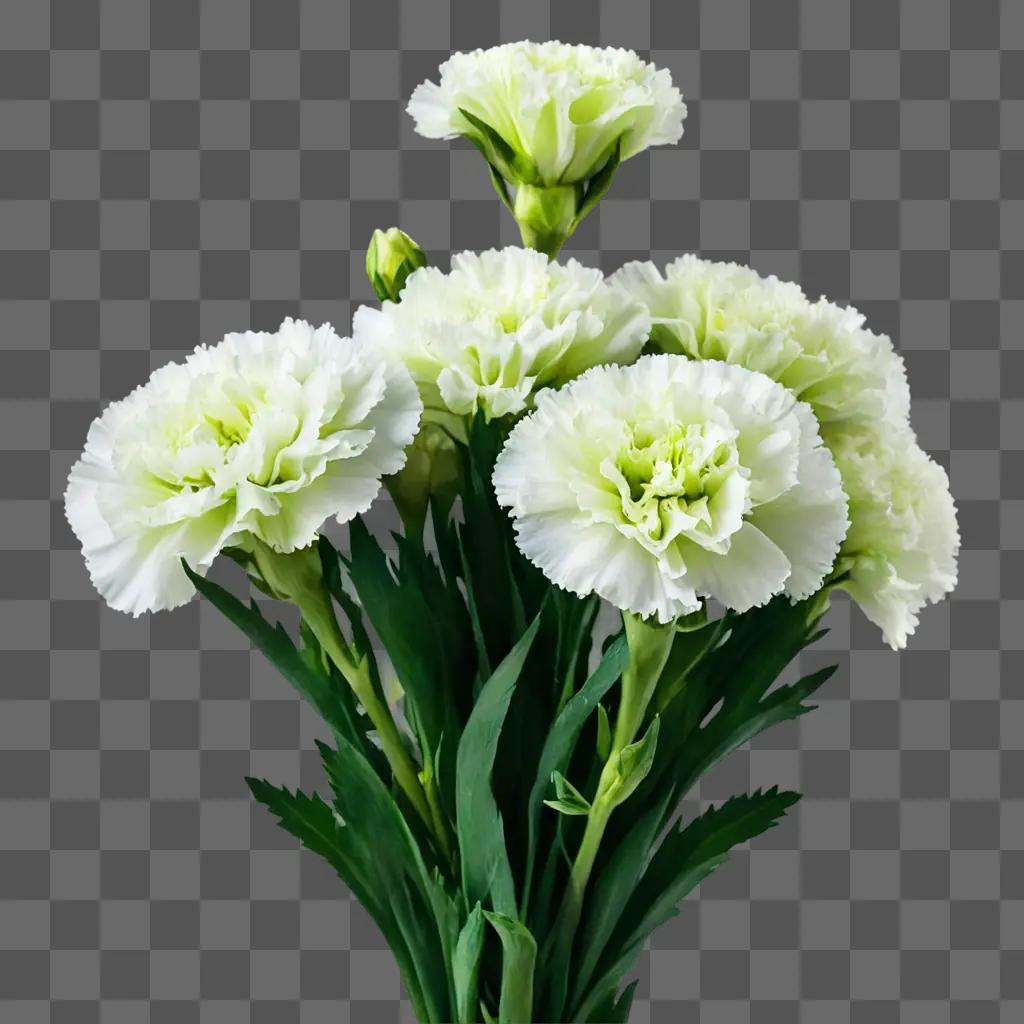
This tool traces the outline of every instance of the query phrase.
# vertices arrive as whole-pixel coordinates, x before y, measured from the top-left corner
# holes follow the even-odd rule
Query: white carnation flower
[[[183,363],[165,365],[126,398],[109,406],[90,428],[84,452],[71,471],[65,496],[66,516],[82,547],[93,584],[114,609],[134,613],[173,608],[189,600],[194,591],[179,562],[184,558],[197,572],[205,572],[222,548],[254,538],[283,553],[307,546],[330,515],[343,522],[368,508],[379,490],[381,477],[399,470],[418,424],[422,405],[408,373],[332,330],[287,319],[277,333],[228,334],[217,346],[197,348]]]
[[[739,612],[764,603],[780,592],[798,600],[815,592],[832,566],[847,527],[847,503],[831,453],[822,446],[812,410],[764,375],[718,362],[694,362],[675,355],[646,356],[631,366],[595,368],[561,390],[540,393],[535,411],[515,426],[497,462],[493,480],[499,503],[510,508],[520,549],[557,585],[581,595],[597,593],[621,609],[664,622],[698,609],[701,597],[710,597]]]
[[[440,66],[440,83],[426,81],[416,88],[407,107],[420,135],[441,140],[464,135],[486,151],[489,160],[507,180],[541,186],[567,185],[584,181],[603,166],[619,142],[619,158],[625,160],[650,146],[678,142],[687,110],[668,72],[642,60],[633,51],[549,42],[539,43],[524,41],[466,53],[455,53]],[[490,132],[498,139],[497,147],[487,136]]]
[[[747,267],[705,260],[687,254],[668,264],[663,275],[651,262],[628,263],[610,279],[610,283],[644,302],[652,315],[652,341],[665,351],[684,354],[694,359],[721,360],[762,372],[791,390],[798,398],[811,404],[822,425],[842,421],[905,423],[908,417],[910,401],[904,366],[889,338],[867,330],[861,313],[823,300],[810,302],[797,285],[761,275]]]
[[[410,274],[398,303],[385,301],[380,309],[364,306],[355,313],[352,331],[356,340],[407,366],[420,388],[428,408],[466,416],[482,410],[488,419],[517,414],[529,406],[533,392],[545,386],[557,386],[602,363],[628,363],[637,357],[649,331],[649,319],[642,305],[609,288],[600,271],[571,260],[562,265],[533,250],[511,247],[477,254],[466,252],[455,256],[448,274],[430,266]]]
[[[841,559],[850,566],[846,588],[863,609],[868,618],[882,629],[886,641],[895,649],[902,648],[916,628],[920,611],[927,603],[939,601],[956,586],[959,537],[955,507],[946,472],[921,449],[909,429],[896,430],[884,425],[855,430],[844,430],[826,438],[835,456],[850,503],[851,527],[843,545]]]

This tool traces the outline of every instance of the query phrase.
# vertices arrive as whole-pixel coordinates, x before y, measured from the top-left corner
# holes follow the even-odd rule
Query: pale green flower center
[[[718,424],[705,422],[664,428],[648,424],[633,424],[606,475],[618,486],[624,520],[652,541],[670,541],[681,533],[714,531],[713,513],[716,496],[739,465],[735,430]]]

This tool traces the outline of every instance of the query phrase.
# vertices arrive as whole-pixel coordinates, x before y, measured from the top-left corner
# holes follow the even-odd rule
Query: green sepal
[[[538,172],[536,166],[525,155],[518,152],[499,134],[488,124],[465,109],[460,107],[459,112],[474,130],[463,135],[479,149],[489,165],[508,182],[533,184],[538,182]]]
[[[491,182],[495,192],[503,204],[510,213],[514,211],[513,202],[509,192],[507,183],[497,168],[492,164],[488,162],[487,165]]]
[[[573,231],[577,228],[580,222],[594,209],[605,194],[610,186],[621,161],[621,136],[615,143],[607,159],[600,169],[588,180],[584,194],[578,204],[576,213],[572,226]]]

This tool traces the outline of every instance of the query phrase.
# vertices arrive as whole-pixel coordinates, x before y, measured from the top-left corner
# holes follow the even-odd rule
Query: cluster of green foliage
[[[658,721],[642,772],[612,813],[576,918],[563,914],[564,893],[607,750],[630,651],[623,631],[591,652],[599,603],[557,590],[517,552],[509,519],[496,505],[489,478],[503,439],[500,428],[477,421],[466,448],[460,514],[434,508],[431,552],[421,536],[394,535],[397,556],[390,559],[361,520],[351,523],[347,555],[321,537],[319,551],[324,580],[349,646],[380,681],[372,637],[383,647],[402,687],[409,748],[436,813],[436,829],[428,828],[396,784],[350,689],[306,627],[298,641],[214,582],[193,576],[197,588],[249,637],[320,715],[331,738],[319,744],[330,795],[296,793],[259,779],[248,779],[252,792],[302,844],[328,862],[376,921],[397,958],[408,993],[422,1022],[627,1021],[634,986],[623,986],[647,938],[736,846],[770,828],[799,797],[773,788],[738,796],[688,821],[676,820],[680,802],[702,773],[765,729],[811,710],[807,700],[832,671],[824,669],[788,686],[775,684],[781,672],[817,635],[828,592],[796,605],[781,597],[751,612],[679,625],[643,725]]]

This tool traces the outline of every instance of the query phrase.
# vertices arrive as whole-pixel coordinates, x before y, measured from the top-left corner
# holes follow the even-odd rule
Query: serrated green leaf
[[[391,562],[358,516],[349,526],[350,548],[348,571],[364,611],[388,654],[405,695],[407,717],[415,729],[421,753],[426,759],[438,748],[444,735],[456,737],[462,730],[463,715],[468,715],[476,663],[470,646],[465,606],[455,586],[447,584],[423,547],[405,538],[396,538],[400,557],[397,564]],[[448,814],[454,809],[454,764],[438,772],[438,784]]]
[[[427,1012],[424,997],[408,942],[386,900],[381,901],[377,879],[356,851],[351,848],[351,833],[339,826],[334,811],[316,794],[310,796],[297,790],[293,793],[260,779],[245,778],[254,798],[278,818],[280,826],[294,836],[310,851],[317,854],[330,864],[377,923],[398,963],[403,980],[418,1014],[424,1019]]]
[[[349,739],[354,739],[351,722],[339,698],[339,690],[331,675],[320,664],[319,668],[301,654],[281,624],[272,625],[265,620],[254,602],[248,606],[218,584],[197,574],[183,561],[184,570],[200,594],[248,637],[251,641],[285,678],[314,708],[333,730]]]
[[[738,845],[748,841],[774,827],[787,810],[800,799],[800,793],[773,788],[736,796],[702,814],[684,827],[682,823],[665,837],[644,874],[621,924],[624,931],[631,929],[623,945],[642,944],[651,932],[675,913],[677,904]]]
[[[451,963],[445,954],[450,924],[445,914],[439,915],[449,901],[439,889],[439,883],[427,868],[420,847],[392,795],[373,774],[365,760],[353,747],[343,744],[334,750],[318,743],[335,799],[335,806],[347,823],[344,836],[364,864],[366,873],[380,893],[378,903],[384,903],[405,938],[411,961],[420,985],[429,1021],[451,1020]]]
[[[689,825],[672,830],[664,839],[643,874],[593,972],[580,973],[575,991],[577,1000],[572,1019],[588,1020],[595,1009],[594,996],[615,988],[622,975],[633,964],[649,935],[678,912],[678,905],[692,889],[724,862],[733,848],[770,829],[799,798],[799,793],[779,791],[774,788],[735,797],[697,817]]]
[[[531,1024],[533,1020],[533,991],[537,946],[534,937],[522,922],[505,914],[485,911],[485,917],[498,933],[501,940],[503,951],[501,991],[498,1020],[499,1024]]]
[[[497,911],[514,916],[516,911],[516,895],[501,816],[492,789],[491,780],[500,734],[516,684],[539,627],[539,615],[483,686],[460,740],[456,758],[456,781],[457,833],[462,865],[463,889],[467,907],[488,901]]]

